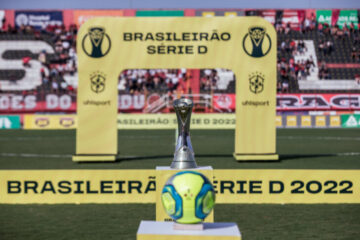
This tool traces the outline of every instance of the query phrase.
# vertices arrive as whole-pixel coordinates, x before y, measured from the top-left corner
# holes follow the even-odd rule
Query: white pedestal
[[[185,240],[199,240],[203,239],[210,240],[241,240],[241,234],[238,227],[236,223],[204,223],[204,230],[174,230],[174,222],[167,222],[145,221],[141,221],[140,225],[137,232],[137,240]]]

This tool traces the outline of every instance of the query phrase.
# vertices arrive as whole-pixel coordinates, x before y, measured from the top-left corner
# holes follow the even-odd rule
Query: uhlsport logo
[[[99,71],[97,71],[90,75],[91,89],[93,92],[98,93],[103,92],[105,88],[106,75],[103,73]]]
[[[105,33],[105,29],[101,27],[93,27],[89,28],[88,33],[83,37],[82,44],[82,48],[85,53],[90,57],[95,58],[100,58],[106,55],[107,55],[110,50],[111,46],[111,41],[108,35],[108,34]]]
[[[258,94],[262,92],[264,88],[264,79],[265,81],[264,75],[258,72],[255,72],[249,75],[249,85],[250,91],[254,93],[254,94]]]
[[[262,27],[256,26],[248,28],[248,32],[243,39],[243,47],[246,54],[250,56],[255,58],[259,58],[265,56],[270,52],[271,46],[272,45],[270,36],[266,33],[266,29]]]

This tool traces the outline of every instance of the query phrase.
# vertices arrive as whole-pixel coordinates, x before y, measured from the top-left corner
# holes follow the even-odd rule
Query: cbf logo
[[[106,55],[107,55],[110,50],[111,46],[111,41],[108,35],[108,34],[105,33],[105,29],[101,27],[94,27],[90,28],[87,34],[83,37],[82,44],[82,48],[85,53],[90,57],[95,58],[100,58]]]
[[[243,39],[243,47],[246,54],[252,57],[259,58],[267,55],[269,52],[271,48],[271,41],[270,36],[266,33],[266,29],[262,27],[254,26],[256,27],[250,27],[248,31],[248,32]]]
[[[105,87],[105,83],[106,77],[104,73],[97,71],[90,75],[91,86],[91,90],[96,93],[99,93],[104,91]]]
[[[264,87],[264,75],[258,72],[256,72],[249,75],[249,81],[250,91],[254,93],[255,94],[261,93],[263,91]]]

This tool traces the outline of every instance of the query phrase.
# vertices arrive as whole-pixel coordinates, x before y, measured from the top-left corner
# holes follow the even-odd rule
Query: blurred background
[[[192,124],[191,136],[198,166],[212,166],[216,169],[235,169],[239,171],[266,169],[283,169],[286,174],[277,177],[284,180],[295,178],[319,186],[316,193],[306,185],[304,201],[322,196],[320,204],[255,204],[238,190],[218,192],[237,197],[233,204],[216,204],[215,221],[237,222],[245,239],[357,239],[359,235],[360,204],[329,204],[330,194],[339,202],[344,203],[347,196],[357,199],[359,181],[345,189],[347,180],[358,179],[360,127],[360,1],[353,0],[257,1],[224,0],[220,1],[130,0],[75,1],[9,0],[0,2],[0,130],[0,192],[7,190],[6,179],[15,180],[22,176],[26,179],[40,183],[54,178],[67,180],[67,176],[62,174],[69,170],[74,177],[95,181],[90,169],[108,174],[105,169],[117,169],[113,180],[126,180],[121,174],[130,169],[143,169],[154,170],[156,166],[168,166],[173,159],[176,124],[165,126],[161,120],[175,114],[147,114],[152,113],[173,113],[172,100],[181,96],[194,100],[194,111],[206,117],[219,123],[211,128],[195,129],[196,124]],[[76,103],[78,84],[78,64],[76,44],[77,33],[82,24],[92,18],[100,16],[129,17],[213,17],[259,16],[272,23],[277,33],[277,96],[277,152],[281,159],[277,162],[238,162],[234,160],[235,92],[236,78],[231,69],[144,69],[113,70],[118,72],[118,137],[119,155],[117,161],[112,163],[73,163],[70,157],[75,153]],[[77,198],[70,204],[47,204],[49,194],[24,193],[17,204],[4,204],[5,198],[16,199],[16,194],[0,196],[0,239],[134,239],[140,220],[155,220],[155,202],[146,204],[142,201],[145,195],[130,195],[136,204],[117,204],[125,201],[131,192],[114,195],[119,202],[112,204],[79,204]],[[253,179],[239,175],[232,183],[229,176],[216,179],[218,186],[264,177],[259,172]],[[312,181],[318,179],[313,169],[324,172],[328,178],[323,183]],[[148,178],[147,182],[155,179],[155,175],[141,176],[141,171],[130,179]],[[38,204],[21,204],[24,199]],[[97,195],[99,200],[107,199],[105,195]],[[302,174],[292,175],[297,170]],[[152,129],[158,119],[160,123]],[[91,172],[83,177],[84,172]]]
[[[143,1],[132,1],[119,3],[119,7],[129,7],[129,9],[114,9],[118,4],[107,0],[102,8],[110,6],[111,10],[93,9],[78,9],[81,3],[64,2],[69,6],[73,5],[75,9],[63,8],[57,3],[49,3],[43,0],[34,5],[24,1],[14,1],[0,4],[14,9],[0,10],[0,114],[8,116],[17,115],[22,124],[24,113],[76,113],[76,96],[78,79],[77,68],[76,39],[78,29],[88,19],[99,16],[136,17],[166,17],[171,16],[190,17],[194,16],[211,17],[260,16],[272,23],[278,33],[277,50],[277,121],[278,127],[286,127],[288,123],[298,127],[303,126],[301,116],[326,115],[324,125],[332,127],[341,127],[350,117],[341,115],[358,114],[360,109],[360,52],[359,9],[324,9],[306,8],[298,9],[298,7],[319,7],[320,2],[327,3],[327,7],[342,5],[334,1],[303,1],[285,4],[295,9],[257,9],[255,4],[270,4],[265,1],[249,4],[254,8],[217,8],[220,3],[209,2],[214,8],[199,9],[195,8],[175,8],[177,4],[170,5],[170,9],[133,9],[136,4],[148,7]],[[195,112],[231,113],[235,111],[235,91],[236,77],[230,69],[130,69],[119,73],[118,81],[119,103],[118,108],[120,112],[130,113],[134,112],[145,113],[171,112],[171,101],[180,95],[192,98],[195,102]],[[357,6],[355,1],[343,1],[342,6]],[[3,129],[12,118],[7,118],[2,125]],[[295,116],[295,122],[290,121],[286,116]],[[85,8],[93,7],[95,2],[90,2]],[[161,5],[162,1],[154,1],[154,6]],[[316,126],[316,119],[310,121],[312,126]],[[275,1],[272,6],[281,5]],[[190,4],[185,1],[183,5]]]

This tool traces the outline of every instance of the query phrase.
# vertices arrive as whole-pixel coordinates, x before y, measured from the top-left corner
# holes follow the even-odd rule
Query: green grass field
[[[119,131],[118,137],[119,153],[119,158],[116,163],[73,163],[70,158],[75,152],[75,130],[54,131],[48,130],[29,130],[25,131],[17,130],[0,130],[0,169],[140,169],[153,169],[157,166],[169,166],[173,157],[175,137],[175,132],[170,130]],[[360,169],[360,129],[279,129],[277,136],[277,148],[281,161],[277,162],[258,162],[252,163],[236,162],[232,156],[234,149],[234,130],[192,130],[191,138],[198,165],[211,165],[214,169],[253,168],[296,169]]]
[[[157,166],[170,165],[174,149],[175,131],[119,131],[119,157],[116,163],[72,163],[71,156],[75,151],[75,131],[48,131],[0,130],[0,169],[118,169],[153,169]],[[0,209],[0,239],[135,239],[136,230],[141,220],[155,220],[155,204],[135,204],[31,205],[9,205],[1,204]],[[198,165],[210,165],[217,169],[240,169],[244,168],[271,169],[360,169],[360,130],[350,129],[279,129],[277,140],[277,148],[281,161],[277,162],[254,162],[250,163],[236,162],[232,157],[234,146],[234,132],[229,130],[196,131],[192,130],[192,141]],[[215,221],[237,222],[244,239],[358,239],[360,235],[360,204],[306,204],[302,205],[244,204],[231,205],[220,204],[215,207]]]

